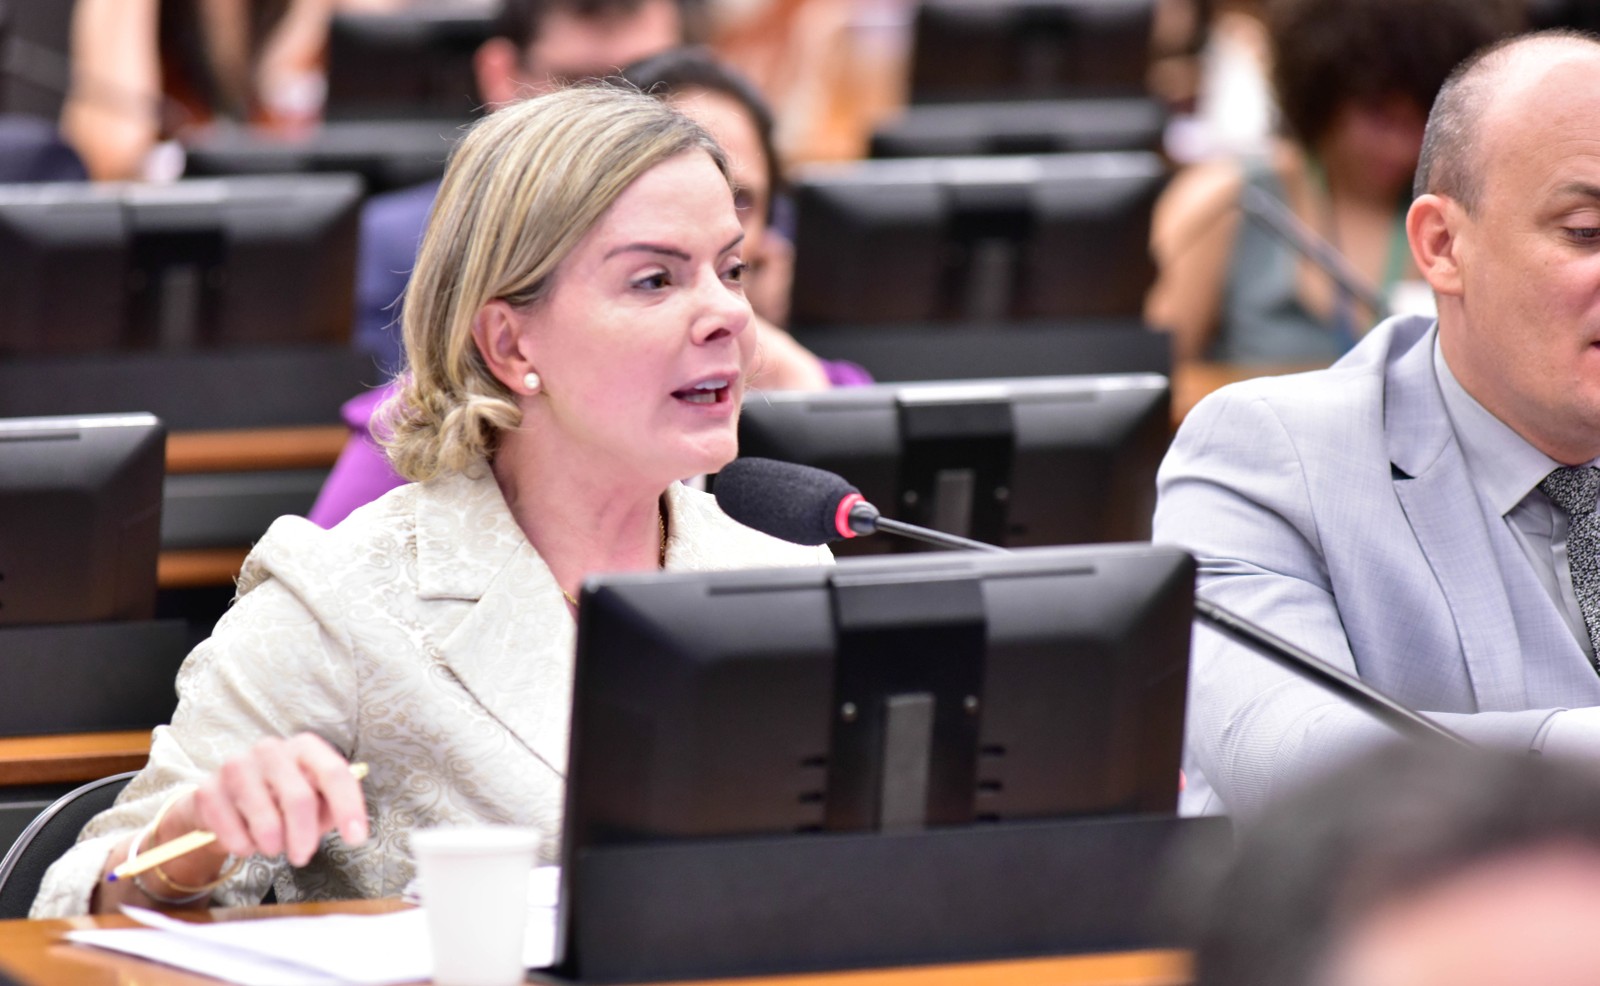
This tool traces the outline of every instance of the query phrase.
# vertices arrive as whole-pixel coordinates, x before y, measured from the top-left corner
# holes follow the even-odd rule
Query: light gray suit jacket
[[[1161,469],[1153,539],[1185,547],[1198,557],[1201,595],[1287,638],[1476,742],[1529,749],[1550,716],[1561,708],[1600,705],[1600,680],[1503,521],[1479,499],[1446,412],[1433,367],[1434,324],[1423,317],[1396,317],[1375,328],[1354,350],[1327,371],[1248,381],[1213,393],[1188,415]],[[1185,811],[1249,811],[1279,787],[1393,734],[1366,714],[1211,631],[1197,628],[1190,685]]]

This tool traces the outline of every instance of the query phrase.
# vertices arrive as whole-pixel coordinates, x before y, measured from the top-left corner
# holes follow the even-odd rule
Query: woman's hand
[[[145,834],[140,847],[143,851],[200,828],[217,834],[217,842],[179,857],[135,879],[99,883],[92,907],[99,912],[114,911],[122,902],[146,906],[181,902],[202,906],[206,895],[191,900],[193,888],[207,886],[218,878],[227,856],[286,855],[291,865],[304,866],[315,853],[324,834],[336,829],[347,844],[360,845],[369,835],[363,789],[344,758],[320,737],[306,732],[287,739],[269,738],[259,741],[171,805],[156,831]],[[130,837],[108,856],[106,873],[126,860],[134,839]]]
[[[213,830],[223,850],[240,858],[257,853],[268,857],[284,854],[293,866],[303,866],[312,858],[324,834],[336,829],[347,844],[360,845],[367,837],[366,805],[360,783],[351,773],[347,761],[320,737],[305,732],[288,739],[269,738],[259,741],[246,753],[227,762],[190,796],[188,809],[194,823],[188,827]]]

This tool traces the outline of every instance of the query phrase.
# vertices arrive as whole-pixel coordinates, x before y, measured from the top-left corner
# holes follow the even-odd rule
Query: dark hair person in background
[[[1204,894],[1193,986],[1588,986],[1600,982],[1600,775],[1586,763],[1456,749],[1429,744],[1387,747],[1270,806],[1241,836],[1237,858],[1213,893]]]
[[[1176,359],[1288,364],[1327,364],[1342,354],[1375,322],[1375,314],[1269,232],[1243,217],[1237,207],[1244,187],[1252,187],[1283,202],[1302,222],[1339,251],[1380,296],[1417,275],[1405,241],[1404,220],[1428,108],[1451,69],[1475,50],[1522,27],[1520,0],[1269,0],[1264,9],[1274,56],[1273,81],[1287,134],[1266,160],[1222,161],[1195,166],[1177,177],[1159,202],[1152,226],[1152,247],[1160,272],[1145,309],[1148,322],[1173,333]]]
[[[737,188],[735,197],[749,245],[746,255],[753,268],[745,286],[758,320],[760,344],[756,385],[765,389],[821,389],[872,382],[866,372],[853,364],[819,360],[796,342],[779,324],[785,321],[792,278],[792,246],[772,226],[775,204],[783,186],[781,167],[774,142],[772,113],[753,85],[702,48],[678,48],[647,58],[626,68],[621,77],[648,94],[662,98],[708,129],[728,154]]]
[[[565,82],[614,75],[631,62],[684,43],[692,21],[686,12],[693,0],[503,0],[493,36],[481,45],[473,61],[479,97],[491,108],[549,91]],[[428,183],[371,198],[362,212],[353,343],[388,370],[402,366],[399,300],[404,291],[439,183]]]

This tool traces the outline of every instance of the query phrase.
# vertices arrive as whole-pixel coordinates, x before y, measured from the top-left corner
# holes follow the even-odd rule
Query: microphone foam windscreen
[[[727,515],[739,523],[771,536],[798,544],[816,545],[842,539],[835,518],[840,501],[859,490],[836,474],[808,466],[757,457],[741,457],[728,464],[717,474],[713,488],[718,504]]]

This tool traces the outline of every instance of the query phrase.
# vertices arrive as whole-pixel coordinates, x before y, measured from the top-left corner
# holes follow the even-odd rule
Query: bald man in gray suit
[[[1200,594],[1296,642],[1476,742],[1515,749],[1600,755],[1600,679],[1594,662],[1600,631],[1600,519],[1593,510],[1600,454],[1600,44],[1587,36],[1549,31],[1504,43],[1467,61],[1444,87],[1430,116],[1406,231],[1415,260],[1438,301],[1438,320],[1401,316],[1380,325],[1330,370],[1236,384],[1207,398],[1187,417],[1160,472],[1154,539],[1187,547],[1200,561]],[[1366,715],[1208,630],[1196,634],[1190,690],[1185,811],[1251,811],[1285,784],[1346,758],[1390,734]]]

